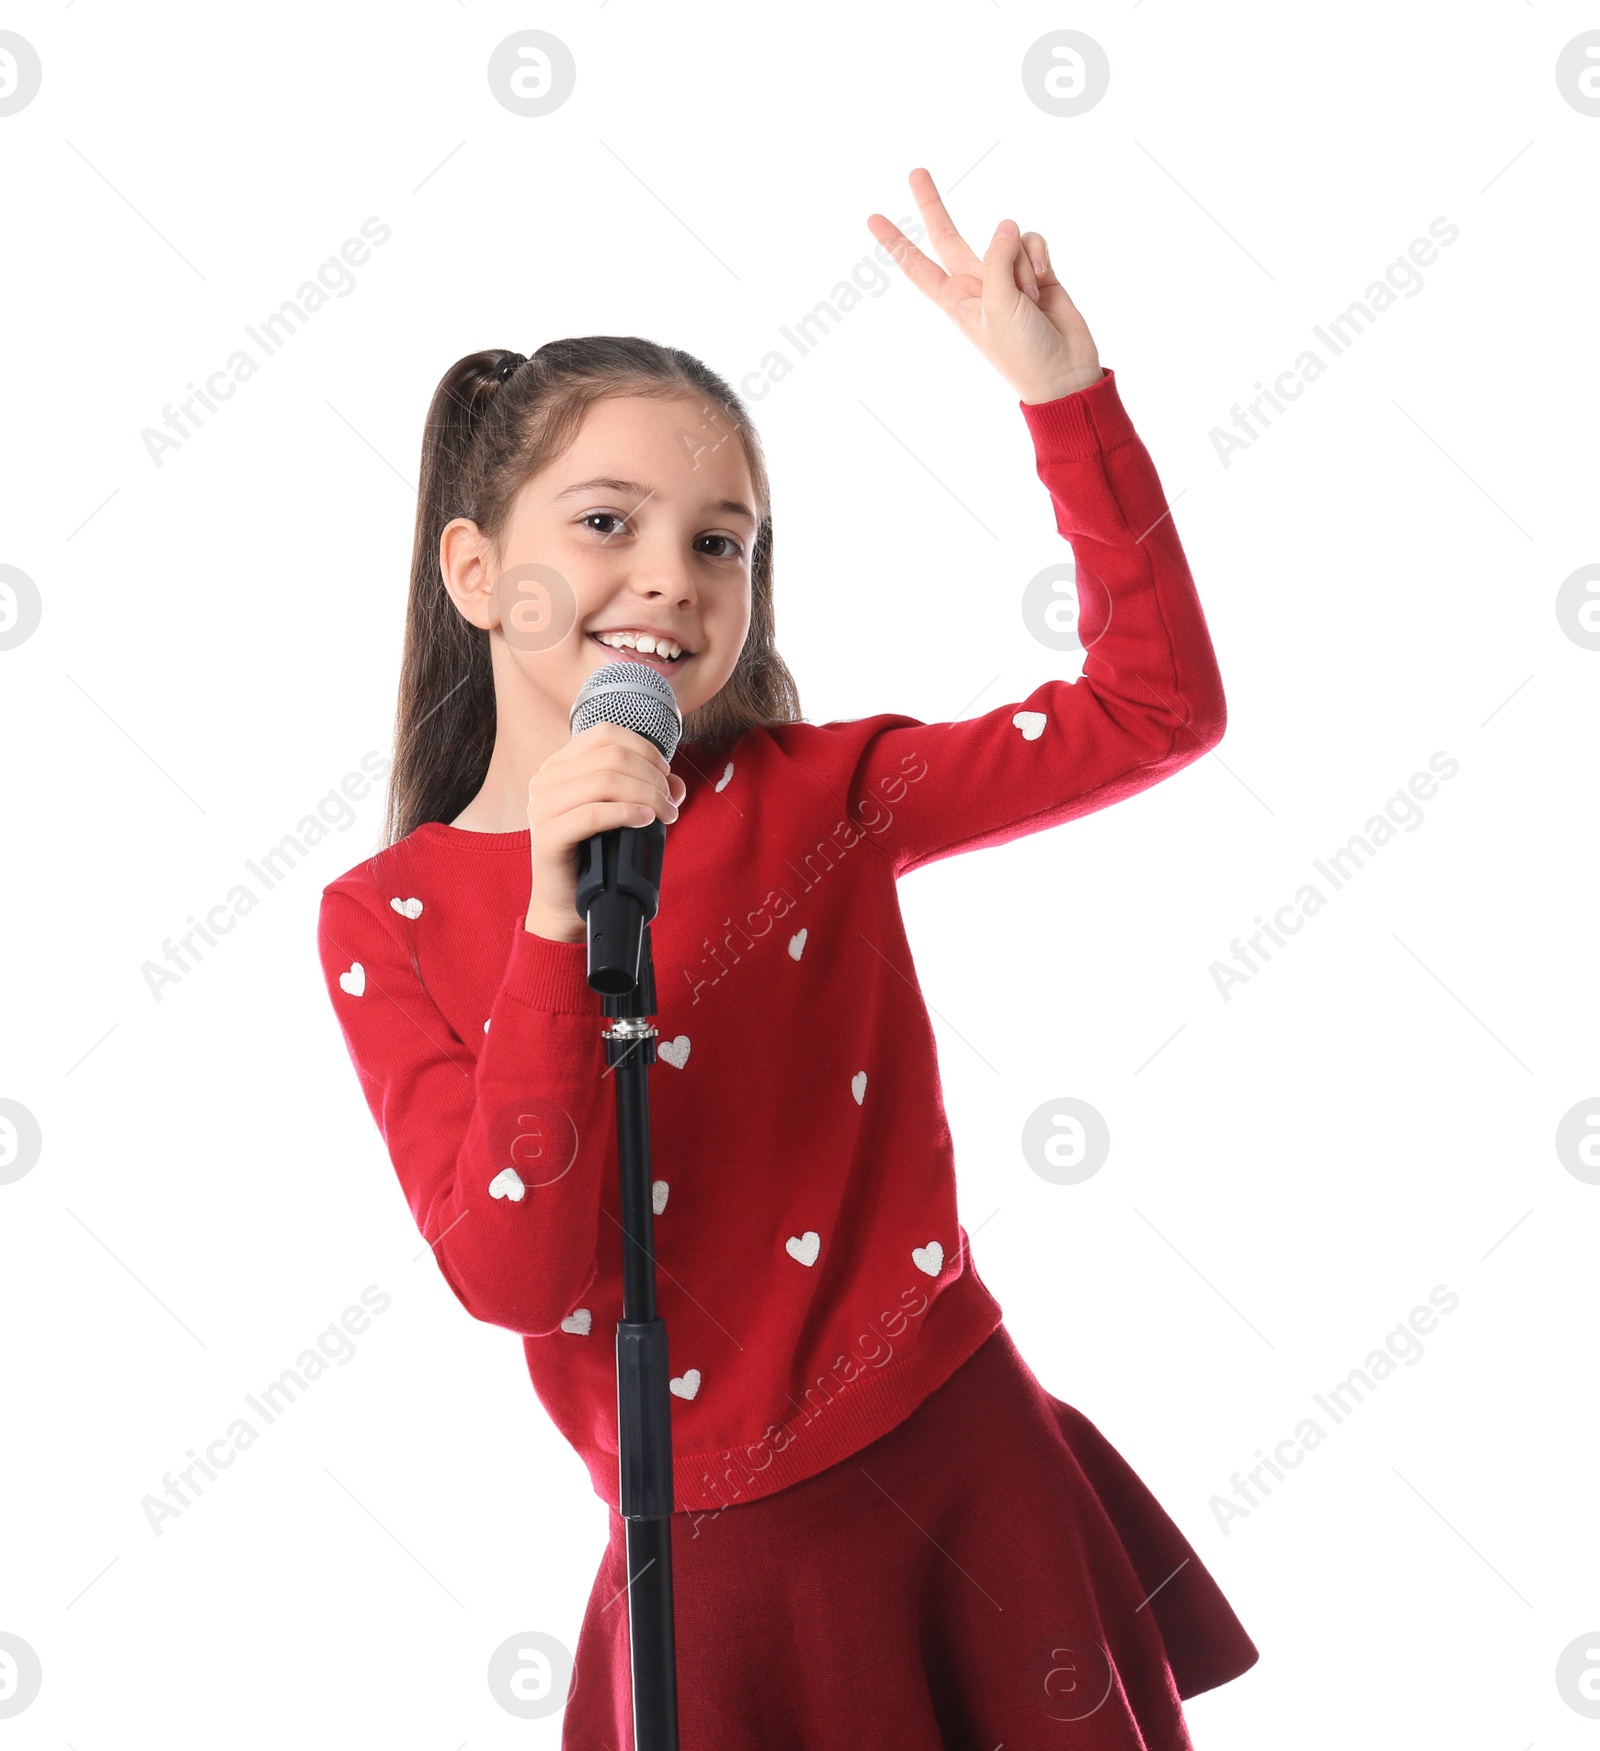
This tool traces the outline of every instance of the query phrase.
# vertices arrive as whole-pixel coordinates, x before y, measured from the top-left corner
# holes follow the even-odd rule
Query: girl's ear
[[[466,518],[457,518],[447,523],[440,537],[440,569],[445,588],[458,610],[470,624],[485,630],[499,626],[499,616],[494,594],[494,574],[489,544],[473,521]]]

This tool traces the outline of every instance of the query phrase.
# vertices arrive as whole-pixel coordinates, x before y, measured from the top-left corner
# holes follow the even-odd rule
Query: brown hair
[[[723,379],[687,352],[636,337],[592,336],[552,340],[528,358],[502,348],[466,354],[446,371],[432,398],[426,421],[384,839],[391,846],[425,821],[451,822],[481,789],[495,741],[496,711],[488,632],[462,617],[443,586],[439,545],[444,526],[455,517],[469,517],[491,541],[498,538],[517,492],[527,479],[567,449],[591,404],[611,396],[693,397],[741,440],[748,463],[760,517],[751,556],[751,615],[748,635],[734,670],[717,695],[685,716],[682,744],[701,743],[707,754],[729,745],[754,724],[802,722],[795,680],[775,647],[770,492],[763,451],[744,405]]]

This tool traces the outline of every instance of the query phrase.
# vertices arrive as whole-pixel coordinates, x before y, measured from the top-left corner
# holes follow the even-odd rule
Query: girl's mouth
[[[591,633],[585,636],[607,654],[607,660],[637,662],[649,666],[666,675],[674,674],[695,653],[685,652],[676,659],[666,659],[655,654],[607,645],[596,635]]]

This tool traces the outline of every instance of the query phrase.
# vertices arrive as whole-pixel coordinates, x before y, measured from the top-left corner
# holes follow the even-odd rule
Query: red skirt
[[[1003,1325],[903,1422],[863,1449],[797,1485],[720,1511],[671,1517],[680,1740],[686,1751],[1029,1751],[1192,1751],[1180,1701],[1238,1677],[1258,1660],[1258,1651],[1190,1544],[1125,1460],[1084,1415],[1042,1389]],[[609,1539],[582,1623],[563,1727],[562,1751],[633,1751],[624,1520],[612,1509]]]

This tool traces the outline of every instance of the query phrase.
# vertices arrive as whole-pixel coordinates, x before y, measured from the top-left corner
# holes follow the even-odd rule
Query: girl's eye
[[[722,543],[731,550],[708,555],[713,558],[730,559],[739,557],[743,551],[742,544],[735,538],[723,535],[710,535],[698,539]],[[600,521],[608,522],[626,527],[627,519],[620,514],[608,512],[594,512],[586,515],[581,521],[586,526],[591,526]],[[594,531],[609,540],[616,530],[598,530]]]

